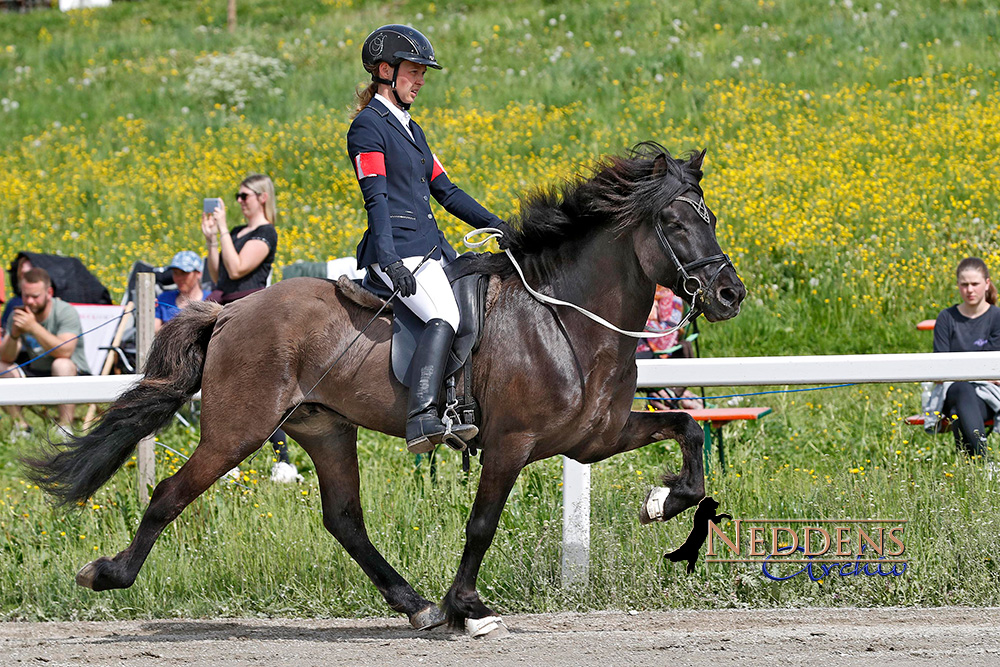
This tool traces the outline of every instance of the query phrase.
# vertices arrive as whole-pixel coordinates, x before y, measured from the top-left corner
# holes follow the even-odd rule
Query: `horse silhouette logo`
[[[730,514],[715,514],[720,504],[710,496],[706,496],[699,504],[694,516],[692,529],[686,541],[677,549],[663,556],[673,562],[687,561],[687,573],[693,573],[695,563],[699,555],[700,550],[707,538],[709,530],[709,521],[719,523],[723,518],[733,519]]]

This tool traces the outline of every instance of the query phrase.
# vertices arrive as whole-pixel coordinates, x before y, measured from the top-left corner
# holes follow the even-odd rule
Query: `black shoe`
[[[437,418],[436,414],[424,413],[409,419],[406,426],[406,438],[408,451],[417,454],[430,452],[438,444],[444,443],[456,451],[464,451],[467,447],[467,442],[476,436],[480,430],[475,425],[455,423],[449,432],[446,426],[441,419]]]
[[[433,413],[428,412],[414,416],[408,419],[406,425],[406,436],[407,450],[412,453],[417,454],[427,453],[433,450],[436,445],[441,443],[446,429],[440,419]]]

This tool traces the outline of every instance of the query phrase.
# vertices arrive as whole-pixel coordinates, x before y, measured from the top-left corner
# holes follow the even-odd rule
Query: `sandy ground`
[[[70,666],[127,665],[134,667],[173,665],[294,665],[298,666],[377,665],[412,667],[421,664],[446,665],[600,665],[605,666],[750,664],[753,659],[776,658],[783,665],[813,664],[944,665],[1000,664],[1000,609],[944,608],[918,609],[881,608],[869,609],[737,610],[712,611],[567,613],[511,616],[504,618],[511,634],[503,640],[475,640],[440,629],[425,633],[412,631],[403,618],[309,620],[271,619],[169,620],[96,623],[0,623],[0,665]]]

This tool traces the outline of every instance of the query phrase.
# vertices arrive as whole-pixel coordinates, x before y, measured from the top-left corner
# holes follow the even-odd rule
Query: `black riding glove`
[[[505,250],[510,247],[514,232],[508,223],[504,221],[499,221],[494,227],[504,234],[496,240],[501,251]]]
[[[417,284],[413,273],[400,260],[384,268],[385,273],[390,277],[394,290],[398,292],[401,297],[408,297],[413,295],[416,291]]]

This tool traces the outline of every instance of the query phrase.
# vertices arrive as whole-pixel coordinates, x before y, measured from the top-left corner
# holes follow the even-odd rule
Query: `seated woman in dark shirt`
[[[240,183],[236,197],[246,224],[228,230],[225,207],[221,199],[215,211],[202,215],[202,230],[207,242],[209,272],[217,287],[206,299],[226,304],[265,288],[274,260],[277,246],[275,190],[272,180],[264,174],[250,174]],[[270,476],[274,481],[289,482],[302,479],[288,457],[286,434],[280,428],[269,438],[279,459]]]
[[[1000,309],[996,306],[997,290],[991,282],[987,266],[980,258],[969,257],[959,263],[956,271],[958,287],[963,302],[941,311],[937,318],[934,331],[934,352],[1000,351]],[[985,383],[954,382],[948,387],[944,402],[944,415],[957,417],[956,443],[971,454],[984,456],[986,452],[985,420],[994,416],[996,411],[976,387]],[[1000,384],[990,380],[990,384]]]

